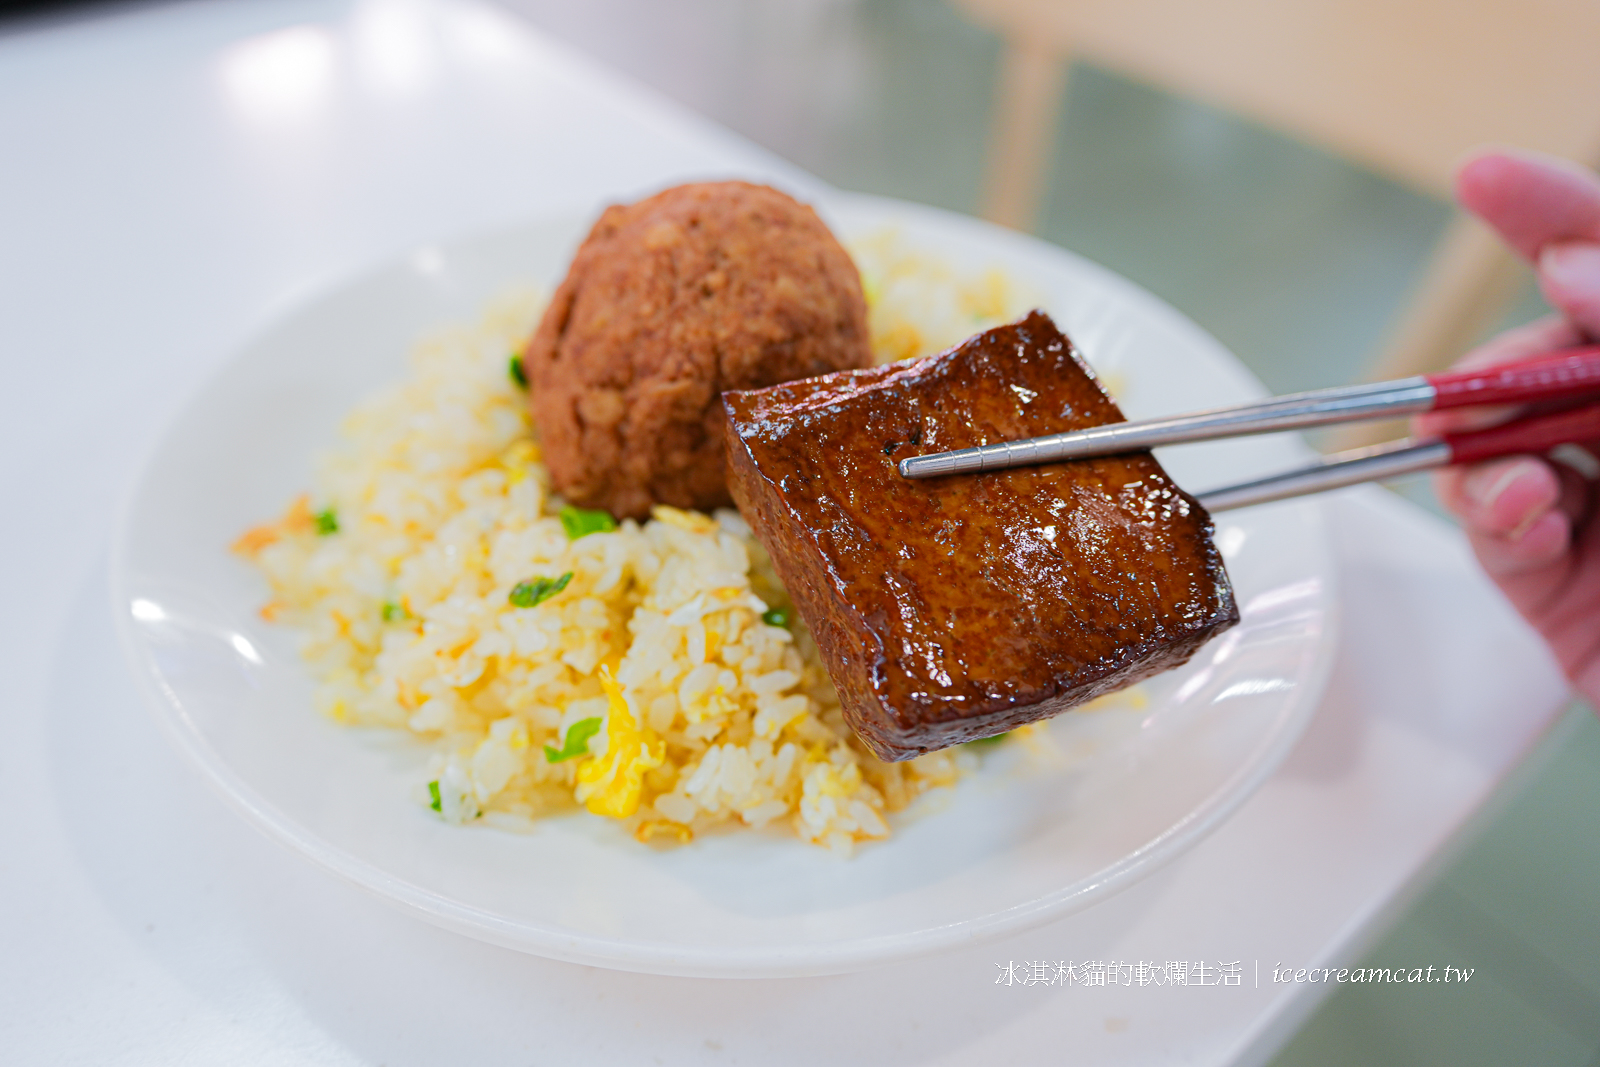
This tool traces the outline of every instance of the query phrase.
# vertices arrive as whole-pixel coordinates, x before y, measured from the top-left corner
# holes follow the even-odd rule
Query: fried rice
[[[641,841],[671,844],[734,829],[785,828],[801,839],[848,855],[857,843],[890,835],[889,817],[928,791],[954,785],[975,757],[961,748],[890,765],[870,755],[848,730],[810,634],[795,616],[764,552],[735,510],[702,514],[659,506],[643,524],[567,507],[550,489],[522,386],[508,360],[537,321],[543,296],[525,289],[493,301],[477,323],[441,331],[417,345],[404,378],[357,406],[318,467],[312,489],[277,520],[244,534],[235,548],[258,564],[272,591],[263,615],[297,629],[322,713],[341,723],[402,729],[435,751],[415,799],[447,821],[526,829],[543,816],[580,810],[621,821]],[[1015,286],[995,271],[968,277],[885,231],[852,246],[868,299],[874,353],[881,363],[936,351],[1027,310]]]

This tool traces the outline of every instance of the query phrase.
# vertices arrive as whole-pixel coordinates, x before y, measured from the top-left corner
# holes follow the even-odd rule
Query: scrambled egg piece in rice
[[[418,345],[407,377],[359,406],[346,420],[340,444],[321,463],[312,496],[294,501],[280,520],[244,534],[235,547],[258,564],[273,589],[263,615],[299,629],[322,711],[340,722],[406,729],[437,749],[421,801],[455,824],[479,819],[512,829],[544,815],[579,809],[622,821],[640,841],[682,842],[724,827],[788,826],[800,839],[848,854],[857,842],[889,836],[887,816],[931,789],[955,783],[972,754],[957,749],[889,765],[868,754],[847,728],[810,636],[794,616],[763,550],[734,510],[707,515],[659,506],[643,524],[566,507],[551,494],[519,380],[506,361],[537,319],[542,300],[526,293],[494,303],[473,327],[444,332]],[[1025,310],[996,274],[968,283],[881,235],[853,250],[862,269],[879,361],[934,351]],[[956,321],[930,321],[927,309],[955,309]]]
[[[607,712],[604,720],[606,742],[603,754],[589,757],[577,768],[575,798],[596,815],[626,818],[636,813],[640,806],[646,772],[662,767],[665,761],[664,743],[651,731],[636,724],[619,684],[603,666],[599,677],[607,699]]]

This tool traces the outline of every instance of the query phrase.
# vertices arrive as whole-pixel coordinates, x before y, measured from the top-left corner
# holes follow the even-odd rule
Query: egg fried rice
[[[536,323],[544,299],[527,290],[496,300],[476,324],[440,332],[416,346],[405,378],[356,407],[317,470],[313,490],[276,521],[247,532],[234,547],[257,564],[272,589],[264,616],[297,629],[321,711],[338,722],[405,729],[436,751],[416,799],[447,821],[525,828],[537,817],[580,809],[622,821],[641,842],[679,843],[719,829],[786,827],[801,839],[848,855],[857,842],[889,836],[887,817],[931,789],[953,785],[974,757],[960,748],[889,765],[868,754],[848,729],[811,637],[794,614],[762,548],[734,510],[705,514],[658,506],[643,524],[570,508],[552,494],[515,366],[507,361]],[[874,352],[880,363],[936,351],[1027,310],[997,271],[969,279],[882,232],[852,247],[867,294]]]

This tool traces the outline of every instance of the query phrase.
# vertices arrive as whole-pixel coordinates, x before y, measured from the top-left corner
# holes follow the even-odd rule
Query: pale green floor
[[[1277,393],[1358,378],[1450,213],[1448,206],[1235,118],[1081,66],[1072,72],[1040,234],[1129,276],[1162,296],[1221,338]],[[1474,966],[1469,985],[1339,989],[1274,1062],[1280,1067],[1344,1064],[1600,1065],[1600,724],[1586,708],[1575,707],[1490,807],[1456,857],[1372,950],[1369,959]],[[740,93],[718,92],[715,79],[684,80],[659,51],[633,51],[592,28],[619,9],[651,0],[596,0],[589,23],[551,0],[502,0],[552,29],[844,187],[895,195],[969,212],[975,208],[998,44],[935,0],[865,0],[860,5],[811,5],[830,13],[795,23],[796,0],[678,0],[677,18],[713,18],[741,44],[735,56],[708,46],[696,62],[729,66]],[[1507,320],[1526,320],[1543,309],[1532,288]],[[784,80],[795,69],[817,71],[816,79]],[[1430,505],[1424,483],[1407,493]]]

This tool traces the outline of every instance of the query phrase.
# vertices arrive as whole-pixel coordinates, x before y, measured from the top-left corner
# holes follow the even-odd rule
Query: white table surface
[[[739,982],[654,978],[541,961],[438,930],[337,881],[252,831],[178,759],[141,705],[114,639],[105,584],[112,521],[142,454],[190,389],[254,328],[295,297],[422,242],[571,205],[709,175],[767,176],[803,190],[808,179],[777,159],[593,67],[492,8],[417,0],[264,0],[155,7],[0,35],[0,494],[4,505],[0,642],[0,1061],[27,1064],[823,1063],[1255,1063],[1266,1058],[1315,1005],[1318,987],[1271,984],[1269,969],[1347,963],[1561,708],[1566,689],[1546,654],[1476,573],[1456,533],[1374,488],[1329,498],[1343,574],[1341,649],[1331,688],[1306,736],[1276,776],[1217,833],[1165,871],[1092,909],[1012,940],[890,969],[830,978]],[[1091,989],[996,985],[1002,962],[1041,959],[1246,961],[1243,986]]]

